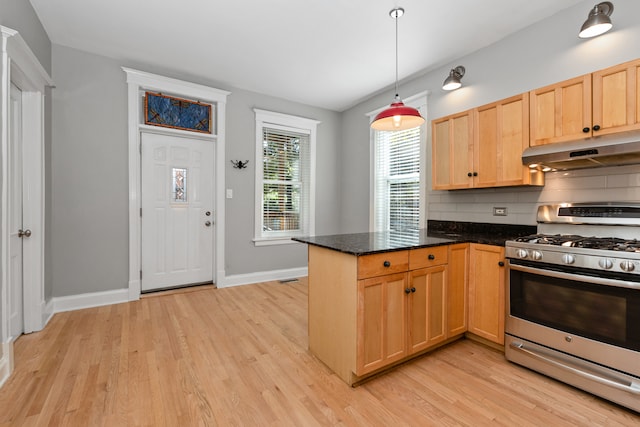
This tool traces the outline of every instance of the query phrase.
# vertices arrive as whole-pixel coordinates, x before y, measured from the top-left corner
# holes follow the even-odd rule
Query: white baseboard
[[[56,313],[68,311],[114,304],[129,302],[129,289],[118,289],[120,290],[115,290],[99,292],[52,298],[53,309],[53,313]]]
[[[0,389],[10,376],[13,370],[13,341],[4,343],[0,343],[0,345],[2,348],[2,357],[0,357]]]
[[[302,268],[287,269],[261,272],[233,275],[224,277],[221,283],[216,283],[216,286],[220,288],[243,285],[278,280],[283,280],[307,276],[308,274],[308,267],[300,267]]]
[[[40,329],[44,329],[55,313],[54,310],[54,305],[53,298],[50,299],[50,300],[45,303],[43,308],[42,315],[42,328]]]
[[[68,311],[114,304],[122,303],[130,301],[132,296],[131,287],[123,289],[52,298],[45,306],[44,315],[46,319],[45,325],[52,315],[56,313]],[[302,268],[287,269],[243,274],[233,275],[219,278],[215,285],[221,288],[263,282],[278,280],[283,280],[307,276],[308,272],[308,267],[300,267]]]

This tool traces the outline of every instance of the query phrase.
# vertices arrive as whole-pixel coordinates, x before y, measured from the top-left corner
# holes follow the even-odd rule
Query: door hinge
[[[143,277],[142,271],[141,269],[140,272],[140,280],[142,280],[142,275]]]
[[[139,153],[142,154],[142,144],[140,141],[139,146]]]
[[[142,217],[142,208],[140,208],[140,217]]]

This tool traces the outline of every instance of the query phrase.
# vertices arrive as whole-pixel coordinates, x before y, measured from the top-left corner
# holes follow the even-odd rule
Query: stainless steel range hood
[[[572,142],[550,144],[532,147],[525,150],[522,156],[523,164],[544,171],[578,169],[633,164],[640,164],[640,133],[635,132],[622,135],[611,135],[599,136]]]

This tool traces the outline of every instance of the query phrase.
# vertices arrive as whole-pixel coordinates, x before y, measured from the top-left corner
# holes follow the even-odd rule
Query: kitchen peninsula
[[[487,232],[479,233],[474,230],[435,226],[428,230],[347,234],[298,238],[293,240],[308,244],[309,308],[309,350],[348,384],[354,385],[391,367],[460,338],[469,330],[468,311],[470,275],[480,275],[494,288],[489,292],[477,292],[473,299],[485,298],[473,316],[478,319],[472,332],[499,345],[503,343],[504,295],[504,233]],[[531,234],[533,226],[503,226],[513,235]],[[470,251],[480,255],[476,262],[470,262]],[[476,265],[473,271],[468,267]]]

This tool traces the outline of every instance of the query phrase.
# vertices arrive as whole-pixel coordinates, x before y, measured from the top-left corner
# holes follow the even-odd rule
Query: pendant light
[[[404,130],[414,128],[423,124],[425,120],[420,114],[417,109],[407,106],[402,102],[398,94],[398,18],[404,14],[404,8],[394,8],[388,13],[396,22],[396,67],[395,90],[395,99],[389,107],[377,114],[374,120],[371,124],[371,128],[375,130],[394,131]]]

